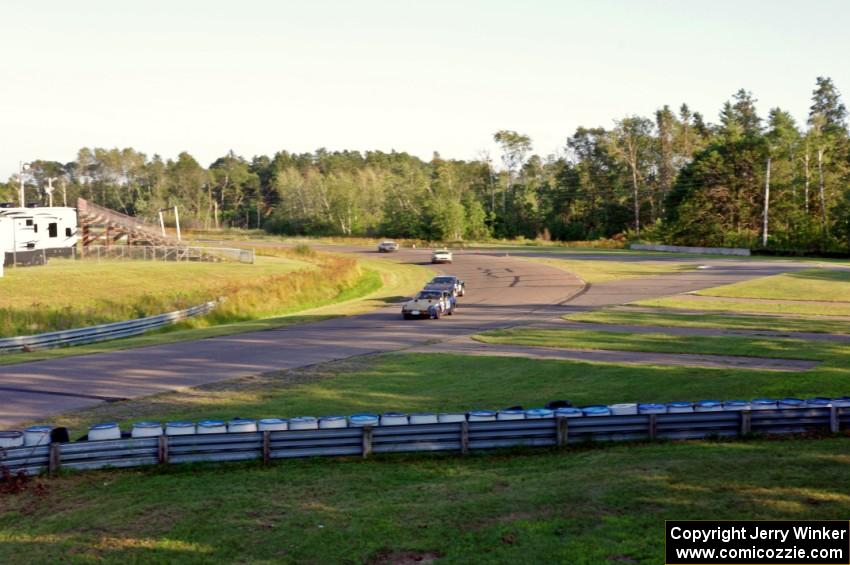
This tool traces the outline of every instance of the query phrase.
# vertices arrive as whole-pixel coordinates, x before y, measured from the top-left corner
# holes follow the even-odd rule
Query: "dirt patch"
[[[404,551],[380,550],[366,562],[370,565],[412,565],[432,563],[443,555],[437,551]]]

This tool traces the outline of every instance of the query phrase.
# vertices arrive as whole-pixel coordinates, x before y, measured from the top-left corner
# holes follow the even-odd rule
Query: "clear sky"
[[[577,126],[610,126],[613,119],[629,114],[651,115],[663,103],[678,107],[683,101],[715,122],[721,103],[742,86],[754,92],[762,112],[779,105],[804,121],[816,75],[828,75],[850,97],[850,2],[837,0],[585,1],[409,1],[249,0],[41,1],[5,0],[0,8],[0,178],[17,170],[18,161],[39,158],[70,161],[81,146],[127,147],[171,157],[186,149],[205,166],[230,149],[248,157],[284,149],[299,152],[317,149],[396,149],[428,158],[435,149],[445,157],[474,158],[492,148],[492,133],[499,129],[513,129],[531,135],[538,154],[557,152]]]

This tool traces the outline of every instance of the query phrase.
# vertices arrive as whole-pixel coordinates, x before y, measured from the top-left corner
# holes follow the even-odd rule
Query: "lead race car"
[[[451,251],[446,248],[441,249],[436,249],[432,252],[431,259],[431,264],[452,263],[453,259],[453,255]]]
[[[402,307],[402,315],[404,319],[420,318],[424,317],[438,319],[444,314],[453,315],[455,308],[455,299],[448,291],[442,290],[428,290],[427,289],[419,292],[414,298],[407,302]]]
[[[426,284],[425,289],[432,290],[446,290],[452,293],[453,296],[461,297],[465,295],[465,282],[454,275],[440,275],[433,278],[430,282]]]

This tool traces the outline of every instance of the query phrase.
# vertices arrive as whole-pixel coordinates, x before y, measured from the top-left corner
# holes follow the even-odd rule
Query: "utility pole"
[[[161,232],[163,237],[166,237],[165,225],[164,224],[163,210],[159,210],[159,219],[161,228]]]
[[[52,185],[52,181],[58,180],[58,177],[49,177],[45,180],[47,180],[48,185],[45,189],[48,195],[49,199],[49,207],[53,207],[53,193],[54,189]]]
[[[770,188],[771,158],[768,156],[766,170],[766,176],[764,198],[763,226],[762,241],[762,247],[767,248],[768,236],[769,208]]]
[[[178,208],[175,204],[174,209],[175,218],[176,226],[176,233],[178,241],[181,241],[181,234],[179,218]]]
[[[30,168],[30,164],[21,161],[19,164],[19,193],[20,207],[24,208],[26,206],[25,197],[24,176],[24,172]]]
[[[64,177],[60,179],[60,183],[63,195],[63,206],[66,207],[68,206],[67,201],[67,199],[66,182]]]

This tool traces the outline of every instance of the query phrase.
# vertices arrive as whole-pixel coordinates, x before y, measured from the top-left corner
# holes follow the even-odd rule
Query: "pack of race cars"
[[[404,319],[423,318],[439,319],[442,315],[453,315],[457,307],[457,298],[465,295],[465,282],[454,275],[440,275],[435,277],[413,298],[402,305],[402,315]]]

